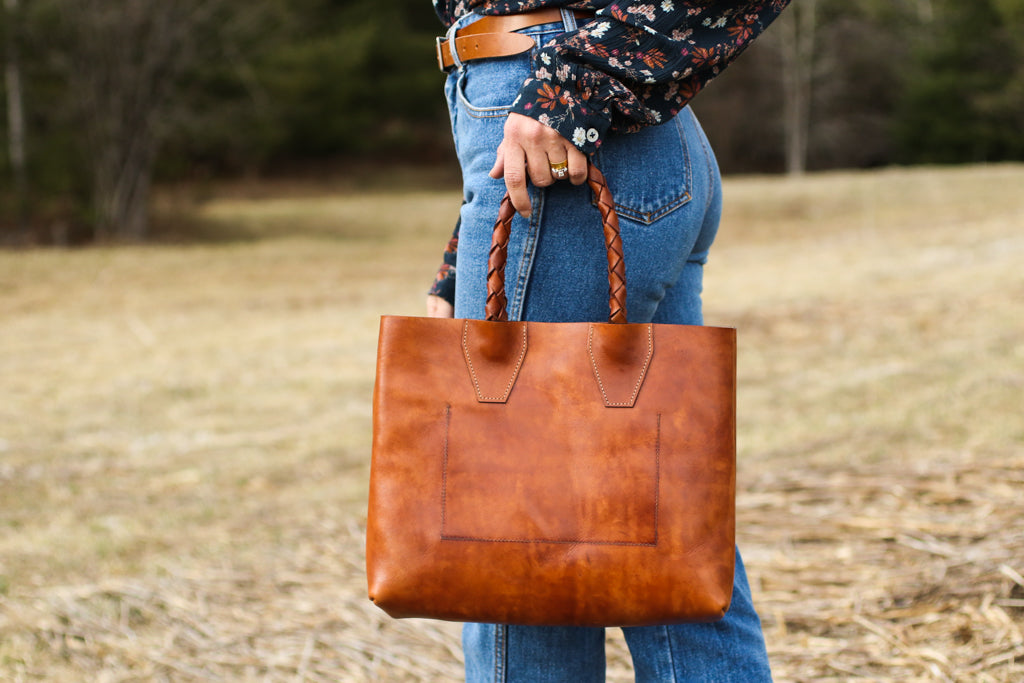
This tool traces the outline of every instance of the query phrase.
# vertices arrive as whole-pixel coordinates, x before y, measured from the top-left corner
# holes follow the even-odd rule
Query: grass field
[[[388,619],[365,600],[362,549],[377,318],[382,313],[417,314],[459,201],[452,191],[359,193],[275,186],[218,192],[184,207],[192,217],[175,244],[0,252],[0,681],[455,681],[461,672],[457,625]],[[1022,681],[1024,672],[1024,165],[728,179],[726,216],[706,277],[706,321],[740,329],[739,534],[778,681]],[[632,681],[620,634],[609,630],[609,681]]]

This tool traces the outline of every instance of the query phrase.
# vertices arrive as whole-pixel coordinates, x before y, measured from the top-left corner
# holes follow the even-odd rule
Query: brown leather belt
[[[486,16],[457,31],[453,41],[440,36],[436,40],[436,46],[438,65],[442,71],[448,71],[456,64],[452,54],[453,47],[461,62],[488,58],[512,56],[529,50],[536,45],[532,37],[514,32],[532,26],[562,21],[561,10],[551,8],[511,15]],[[590,19],[593,13],[574,11],[574,15],[579,19]]]

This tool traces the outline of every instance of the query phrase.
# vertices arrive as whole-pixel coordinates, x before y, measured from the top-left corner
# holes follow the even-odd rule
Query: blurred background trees
[[[45,233],[45,239],[146,239],[150,188],[153,182],[303,173],[353,160],[431,164],[453,163],[439,73],[434,66],[433,38],[441,28],[425,0],[3,0],[0,31],[4,44],[0,176],[0,239]],[[1024,0],[797,0],[778,24],[694,102],[726,172],[791,172],[897,164],[986,162],[1024,159]]]

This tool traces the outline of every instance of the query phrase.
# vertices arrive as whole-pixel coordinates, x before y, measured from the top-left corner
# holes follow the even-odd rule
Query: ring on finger
[[[555,163],[549,163],[550,169],[553,176],[554,177],[559,180],[565,179],[568,175],[568,160]]]

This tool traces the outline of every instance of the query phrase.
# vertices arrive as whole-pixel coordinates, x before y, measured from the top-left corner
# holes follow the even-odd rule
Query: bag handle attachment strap
[[[623,324],[627,322],[625,269],[619,223],[612,196],[604,176],[592,162],[588,168],[588,183],[594,195],[596,204],[602,219],[608,265],[609,299],[609,323]],[[508,320],[507,309],[507,296],[505,290],[505,268],[512,220],[516,212],[507,193],[500,204],[498,218],[495,224],[489,256],[487,280],[488,293],[485,306],[486,320],[504,322]]]

